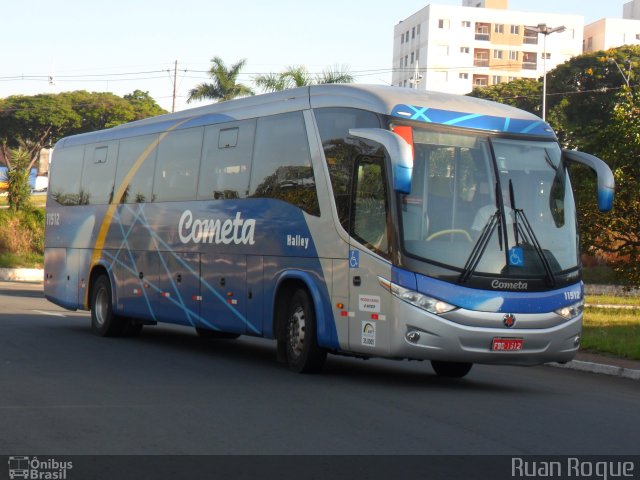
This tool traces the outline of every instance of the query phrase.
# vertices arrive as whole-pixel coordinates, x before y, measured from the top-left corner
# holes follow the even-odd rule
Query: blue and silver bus
[[[600,159],[584,153],[562,150],[552,129],[538,117],[512,107],[467,97],[382,86],[320,85],[229,101],[61,139],[55,146],[47,201],[45,263],[45,295],[50,301],[68,309],[91,310],[91,329],[100,336],[136,335],[144,325],[166,322],[194,328],[202,336],[230,338],[246,335],[276,339],[277,358],[296,372],[320,371],[328,353],[387,358],[429,360],[438,375],[456,377],[466,376],[473,363],[531,365],[572,360],[580,345],[583,297],[576,210],[566,163],[579,162],[594,170],[598,179],[598,205],[604,212],[612,207],[614,184],[610,169]]]

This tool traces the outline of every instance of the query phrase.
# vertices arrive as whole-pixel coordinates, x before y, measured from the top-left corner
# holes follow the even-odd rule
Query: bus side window
[[[351,232],[354,237],[373,250],[384,255],[389,254],[389,246],[387,224],[387,202],[386,183],[384,164],[384,158],[364,158],[358,159],[356,164],[355,189]]]
[[[312,215],[319,216],[320,212],[313,170],[304,120],[302,112],[294,112],[260,118],[257,123],[255,146],[250,188],[250,197],[275,198],[292,204]]]
[[[345,231],[349,231],[349,227],[352,189],[352,179],[355,159],[359,156],[371,153],[369,146],[364,142],[349,135],[349,128],[380,128],[380,121],[375,113],[351,108],[336,108],[332,107],[315,109],[314,112],[319,131],[328,168],[336,207],[339,220]]]
[[[52,170],[49,188],[51,198],[61,205],[80,205],[80,188],[82,168],[83,168],[84,146],[73,147],[63,148],[54,150],[52,162],[55,166]]]
[[[159,143],[153,190],[155,201],[172,201],[191,200],[195,199],[203,140],[203,127],[173,131],[167,134]]]
[[[121,197],[112,200],[118,203],[142,203],[154,201],[152,190],[157,151],[158,135],[153,134],[124,139],[120,141],[118,152],[118,162],[116,174],[115,192],[122,191]],[[127,185],[122,184],[132,173],[132,177]]]
[[[208,126],[205,130],[203,151],[198,186],[198,199],[233,199],[246,198],[248,194],[251,161],[255,132],[255,119],[246,121],[229,123]]]
[[[80,196],[80,204],[108,204],[114,192],[114,181],[117,159],[117,141],[113,141],[105,144],[90,145],[85,148],[84,165],[83,169]]]

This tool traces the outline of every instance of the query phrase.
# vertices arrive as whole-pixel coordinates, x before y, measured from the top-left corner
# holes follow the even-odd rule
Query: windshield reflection
[[[575,211],[571,189],[558,144],[550,141],[529,141],[476,135],[431,131],[414,127],[414,150],[415,154],[411,194],[402,196],[403,246],[406,253],[432,262],[462,270],[461,281],[474,274],[518,276],[544,276],[553,284],[553,275],[576,267],[578,262]]]

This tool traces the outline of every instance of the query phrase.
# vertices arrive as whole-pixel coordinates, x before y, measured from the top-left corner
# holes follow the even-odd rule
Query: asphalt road
[[[543,366],[534,368],[476,366],[463,381],[437,378],[428,363],[354,359],[330,356],[323,375],[296,375],[275,362],[275,343],[259,339],[202,340],[189,329],[163,326],[146,327],[139,339],[109,339],[92,336],[87,312],[67,312],[45,301],[39,287],[0,283],[0,454],[94,455],[99,454],[483,454],[520,455],[528,454],[617,455],[640,453],[640,391],[639,382]]]

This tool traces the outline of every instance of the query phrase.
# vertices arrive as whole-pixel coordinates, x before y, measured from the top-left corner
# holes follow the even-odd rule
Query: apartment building
[[[640,0],[633,0],[628,2],[623,5],[623,19],[631,19],[640,20]]]
[[[463,6],[431,4],[394,26],[393,69],[392,84],[398,86],[463,94],[470,92],[475,86],[485,86],[511,81],[517,78],[540,78],[544,72],[582,52],[584,16],[578,15],[524,12],[508,10],[508,0],[463,0]],[[564,31],[547,35],[539,34],[534,28],[542,23],[551,28],[565,26]]]
[[[602,18],[584,27],[584,39],[583,52],[593,52],[601,50],[605,50],[624,45],[640,45],[640,0],[633,0],[623,4],[623,18]]]
[[[583,52],[594,52],[624,45],[640,45],[640,20],[636,19],[602,18],[584,27],[584,41]]]

